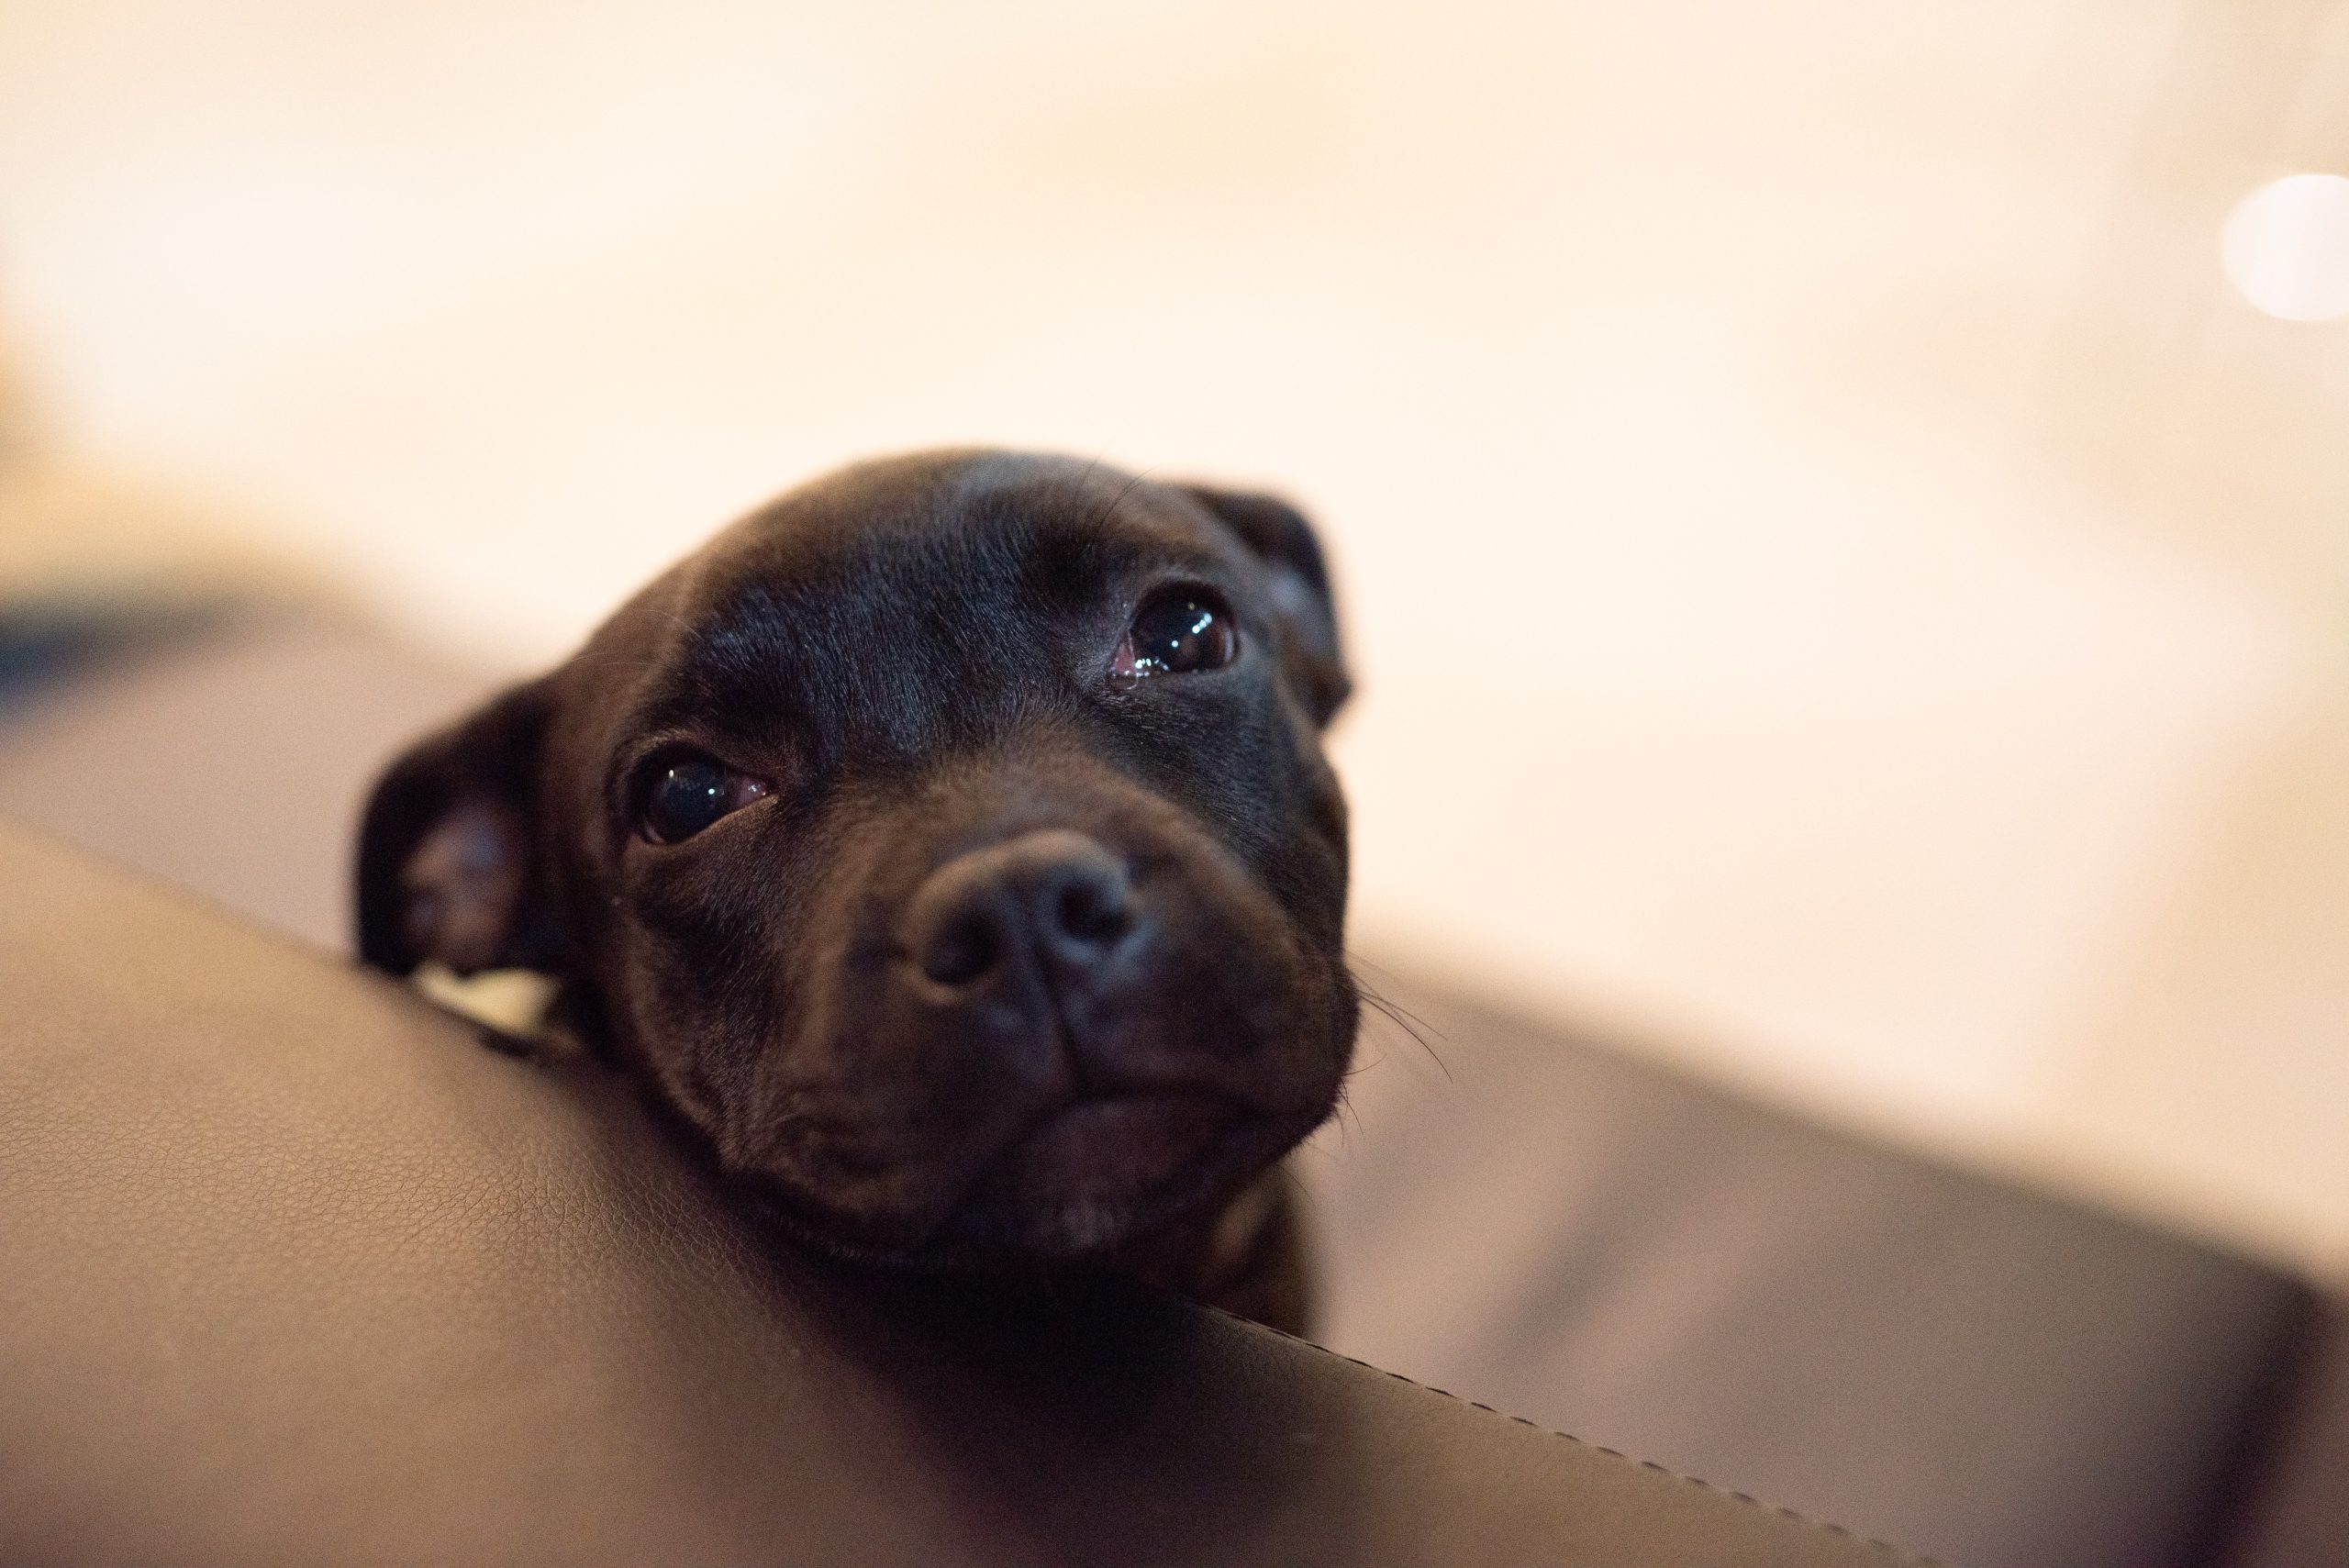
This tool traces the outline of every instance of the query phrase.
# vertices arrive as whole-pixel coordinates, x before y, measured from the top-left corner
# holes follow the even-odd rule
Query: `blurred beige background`
[[[763,495],[858,454],[955,441],[1030,444],[1286,488],[1322,519],[1342,571],[1364,693],[1338,743],[1357,808],[1362,945],[1395,963],[1441,968],[1782,1100],[2325,1266],[2349,1254],[2349,327],[2269,319],[2229,286],[2218,237],[2239,199],[2293,170],[2349,171],[2349,6],[2295,0],[1916,3],[913,5],[0,0],[0,308],[53,440],[87,464],[183,495],[346,576],[415,633],[504,664],[551,658],[649,573]]]

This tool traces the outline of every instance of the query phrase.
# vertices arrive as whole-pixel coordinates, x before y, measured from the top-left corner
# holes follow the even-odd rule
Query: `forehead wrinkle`
[[[751,728],[783,717],[829,718],[891,750],[904,750],[1027,709],[1037,694],[1023,690],[1049,670],[1050,634],[1092,603],[1154,573],[1222,576],[1234,550],[1205,519],[1117,471],[1088,472],[1071,460],[1039,474],[1035,462],[982,464],[937,504],[820,519],[773,518],[703,564],[667,639],[662,671],[640,708],[640,727]]]
[[[954,679],[965,663],[1001,668],[1010,643],[1006,628],[1004,572],[940,570],[969,562],[924,562],[925,541],[917,539],[876,539],[867,536],[859,546],[751,574],[706,597],[680,625],[660,662],[664,667],[635,711],[637,731],[701,728],[749,737],[788,720],[817,724],[839,744],[878,739],[903,744],[939,725],[943,706],[970,695],[967,681]],[[926,585],[909,593],[903,581]]]

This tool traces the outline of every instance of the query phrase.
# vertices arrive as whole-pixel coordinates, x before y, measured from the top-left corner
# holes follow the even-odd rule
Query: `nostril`
[[[1053,915],[1060,930],[1083,944],[1106,948],[1116,943],[1132,925],[1132,912],[1123,887],[1091,878],[1079,878],[1063,884],[1053,905]]]
[[[947,922],[933,937],[921,954],[922,973],[935,984],[952,986],[966,986],[987,973],[999,960],[1000,943],[993,923],[979,912],[970,912]]]
[[[908,898],[895,922],[895,951],[903,955],[908,981],[918,974],[932,988],[923,999],[933,1006],[973,1006],[1000,989],[1007,999],[1048,988],[1113,983],[1119,963],[1144,948],[1152,919],[1147,903],[1137,898],[1130,868],[1097,840],[1066,829],[1039,829],[963,853],[937,867]]]

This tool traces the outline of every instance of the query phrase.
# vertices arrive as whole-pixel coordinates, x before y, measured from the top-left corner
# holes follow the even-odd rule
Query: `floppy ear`
[[[1323,555],[1309,522],[1295,508],[1273,495],[1184,485],[1186,492],[1232,529],[1267,566],[1273,599],[1282,624],[1285,660],[1317,723],[1326,727],[1353,688],[1341,658],[1334,600]]]
[[[536,778],[551,702],[544,682],[512,687],[469,717],[417,743],[391,765],[375,785],[362,817],[356,866],[356,915],[359,955],[363,962],[403,975],[433,960],[463,975],[488,969],[553,968],[558,950],[538,851]]]

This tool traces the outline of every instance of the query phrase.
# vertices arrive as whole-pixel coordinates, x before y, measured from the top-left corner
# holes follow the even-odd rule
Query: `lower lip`
[[[1239,1120],[1240,1109],[1227,1099],[1201,1093],[1159,1092],[1084,1101],[1054,1114],[1014,1147],[1008,1157],[1008,1175],[1026,1193],[1063,1201],[1112,1201],[1134,1198],[1179,1178]]]

